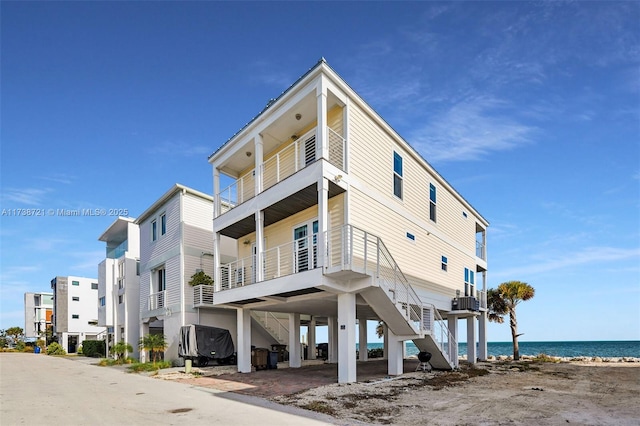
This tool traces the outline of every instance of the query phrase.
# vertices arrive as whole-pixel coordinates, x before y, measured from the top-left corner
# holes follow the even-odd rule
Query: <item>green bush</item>
[[[83,349],[82,345],[79,345],[76,352],[77,352],[78,355],[82,355],[83,353]]]
[[[133,364],[139,362],[135,359],[130,357],[125,358],[114,359],[112,358],[104,358],[99,361],[98,365],[101,366],[111,366],[127,364]]]
[[[66,355],[66,352],[63,347],[59,344],[55,342],[52,342],[47,348],[47,355]]]
[[[106,356],[106,346],[104,340],[86,340],[82,342],[82,352],[85,356],[90,357],[102,357]]]
[[[206,285],[213,285],[214,283],[213,279],[203,271],[199,271],[192,275],[190,281],[187,283],[191,286]]]
[[[376,348],[372,349],[369,349],[368,352],[368,358],[381,358],[384,356],[384,352],[383,348]]]
[[[170,361],[160,361],[155,363],[134,363],[128,367],[131,371],[136,372],[140,372],[147,371],[145,372],[156,371],[159,369],[169,368],[173,366]]]

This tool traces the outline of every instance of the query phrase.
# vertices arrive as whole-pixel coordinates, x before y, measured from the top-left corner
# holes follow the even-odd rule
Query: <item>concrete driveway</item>
[[[151,378],[143,375],[126,373],[121,369],[95,366],[88,363],[98,361],[84,358],[73,359],[48,356],[43,354],[0,353],[0,425],[63,424],[122,425],[271,425],[286,426],[341,424],[353,424],[315,413],[269,402],[264,399]]]

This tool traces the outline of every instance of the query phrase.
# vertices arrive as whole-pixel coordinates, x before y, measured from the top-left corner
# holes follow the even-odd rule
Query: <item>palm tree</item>
[[[488,320],[502,324],[504,321],[503,316],[509,313],[511,331],[513,344],[513,360],[519,360],[518,336],[522,335],[517,333],[516,306],[522,301],[526,301],[534,297],[535,289],[527,283],[519,281],[510,281],[502,283],[495,289],[489,289],[487,293],[487,303],[489,310]]]
[[[112,352],[116,355],[116,359],[119,361],[123,359],[126,353],[131,352],[133,351],[133,347],[129,344],[123,340],[113,345]]]
[[[155,365],[158,352],[162,352],[168,346],[164,334],[149,334],[140,338],[139,345],[140,349],[143,349],[149,351],[153,354],[153,362]]]

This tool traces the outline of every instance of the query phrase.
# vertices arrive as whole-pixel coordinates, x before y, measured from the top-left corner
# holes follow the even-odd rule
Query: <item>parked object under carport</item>
[[[218,364],[222,365],[235,364],[236,360],[235,351],[231,335],[228,330],[219,328],[194,324],[181,327],[180,332],[179,348],[178,355],[186,360],[195,360],[199,366],[207,366],[210,360],[216,360]]]

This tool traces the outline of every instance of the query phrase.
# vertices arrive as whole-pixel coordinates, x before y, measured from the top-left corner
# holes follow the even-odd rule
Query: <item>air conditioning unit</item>
[[[473,297],[460,297],[457,301],[457,310],[462,310],[479,311],[479,301],[477,298]],[[455,300],[454,298],[454,302],[455,304]]]

